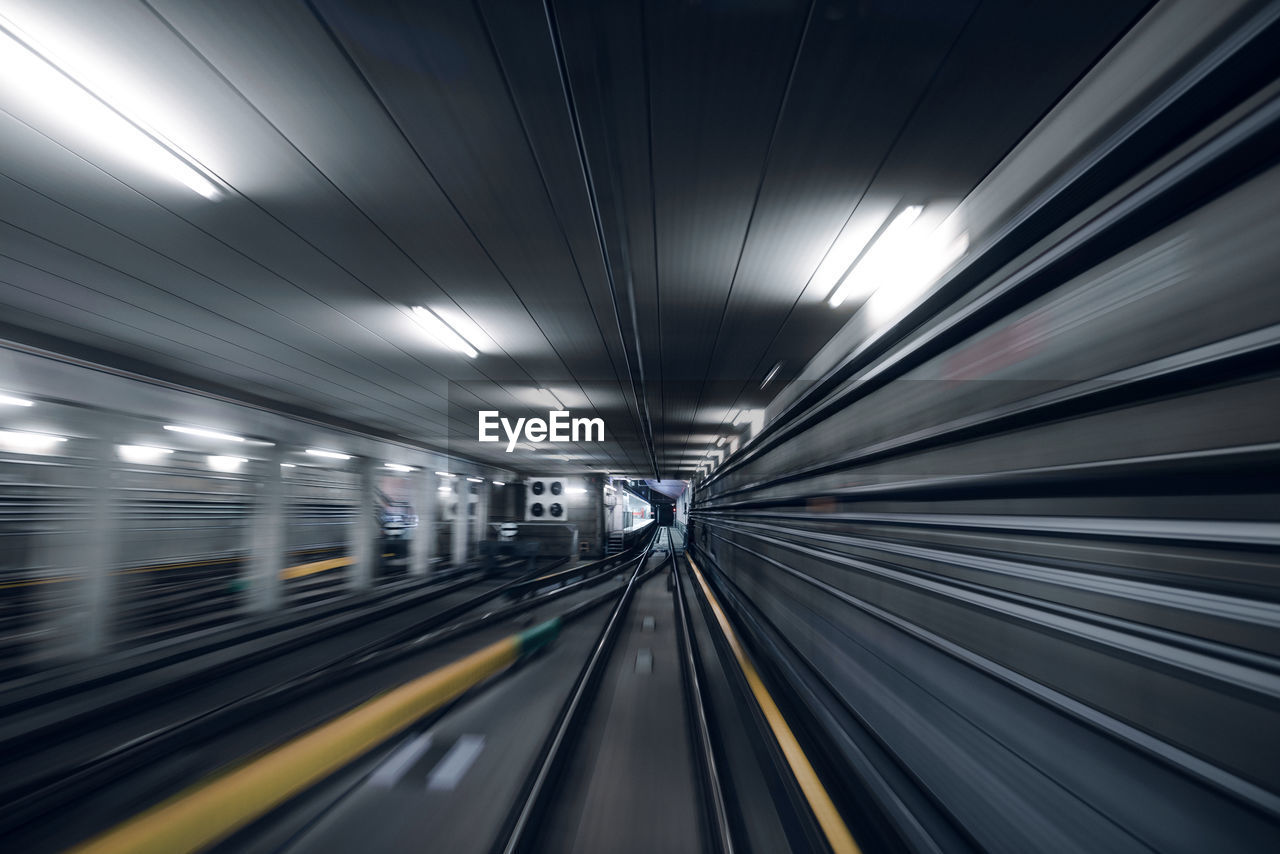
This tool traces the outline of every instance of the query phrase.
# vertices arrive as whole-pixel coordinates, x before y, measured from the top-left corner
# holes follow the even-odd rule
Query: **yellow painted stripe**
[[[220,557],[211,559],[133,568],[119,570],[114,574],[138,574],[156,572],[228,563],[239,563],[245,559],[237,557]],[[60,583],[71,580],[77,576],[66,575],[42,579],[27,579],[0,583],[0,589],[40,585],[54,583]],[[329,549],[313,549],[295,553],[299,556]],[[301,564],[297,566],[286,568],[283,572],[288,572],[306,564]],[[383,557],[393,556],[394,553],[384,553]]]
[[[71,854],[190,854],[204,849],[224,839],[398,733],[468,689],[514,662],[519,654],[519,636],[510,636],[466,657],[390,691],[256,759],[201,784],[133,818],[73,850]]]
[[[308,576],[317,573],[354,564],[355,559],[350,556],[329,559],[301,564],[285,568],[281,573],[281,579],[291,579]]]
[[[746,680],[829,844],[835,854],[860,854],[860,849],[761,679],[696,564],[686,553],[688,560],[744,675]]]

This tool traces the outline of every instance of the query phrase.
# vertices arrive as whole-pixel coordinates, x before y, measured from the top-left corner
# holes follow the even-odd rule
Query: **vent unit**
[[[541,478],[531,478],[526,481],[526,492],[525,521],[565,521],[567,517],[566,506],[566,482],[561,478],[543,477]]]

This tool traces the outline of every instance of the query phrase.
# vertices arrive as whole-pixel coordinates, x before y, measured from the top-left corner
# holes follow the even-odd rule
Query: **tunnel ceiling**
[[[763,406],[847,320],[853,307],[829,308],[830,272],[821,265],[845,227],[880,205],[962,198],[1142,12],[1143,2],[790,2],[779,0],[554,3],[550,23],[540,3],[300,2],[147,0],[0,0],[0,13],[121,91],[142,92],[147,121],[216,176],[228,192],[213,202],[103,147],[81,128],[60,125],[6,88],[0,101],[0,301],[2,337],[357,424],[526,471],[605,470],[670,478],[689,475],[736,409]],[[516,450],[475,442],[477,409],[527,416],[556,405],[542,387],[573,412],[605,418],[607,442]],[[414,304],[433,308],[478,346],[475,360],[440,346],[411,319]]]

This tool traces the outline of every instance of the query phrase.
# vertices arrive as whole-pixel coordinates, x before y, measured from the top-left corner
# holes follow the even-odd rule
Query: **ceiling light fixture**
[[[900,211],[876,238],[858,261],[846,272],[829,298],[829,304],[834,308],[840,306],[856,288],[860,293],[870,293],[879,286],[885,277],[892,276],[894,265],[902,261],[901,255],[907,248],[906,237],[923,210],[922,205],[911,205]]]
[[[322,449],[312,449],[310,448],[305,451],[306,454],[319,457],[340,460],[347,460],[351,459],[351,455],[341,453]]]
[[[10,21],[0,15],[0,74],[7,78],[20,81],[30,95],[57,112],[60,119],[71,122],[96,140],[106,142],[123,154],[162,172],[210,200],[218,199],[222,191],[195,161],[158,133],[139,120],[127,115],[87,84],[73,75],[48,52]]]
[[[238,436],[206,428],[192,427],[186,427],[175,425],[164,425],[164,430],[185,434],[220,440],[239,442],[244,442],[245,438]]]
[[[20,452],[40,451],[47,450],[57,444],[66,442],[67,438],[49,434],[20,431],[7,431],[0,431],[0,444]]]
[[[722,446],[726,440],[724,436],[718,436],[715,442],[715,446],[718,447]]]
[[[458,476],[452,473],[441,471],[436,471],[435,474],[442,477],[449,478],[453,478]]]
[[[464,338],[446,322],[434,312],[422,306],[413,306],[412,310],[415,320],[436,339],[450,348],[471,358],[476,358],[479,351]]]
[[[406,473],[416,471],[413,467],[401,464],[393,463],[385,463],[384,467],[390,470]]]
[[[505,482],[495,480],[491,482],[493,486],[495,486],[500,487],[505,486]]]
[[[539,387],[535,391],[545,399],[549,399],[550,402],[554,402],[559,409],[567,409],[564,405],[551,389],[543,387]]]
[[[220,472],[234,472],[238,470],[241,465],[248,462],[248,459],[239,457],[215,455],[211,455],[207,457],[207,463],[212,470]]]
[[[7,405],[25,407],[30,407],[34,405],[33,401],[15,396],[5,393],[0,393],[0,405]]]
[[[117,452],[124,461],[135,463],[147,463],[154,462],[165,456],[173,453],[172,449],[151,446],[137,445],[120,445]]]
[[[783,364],[781,361],[776,364],[773,367],[766,375],[761,383],[760,388],[762,390],[770,383],[779,371]]]
[[[296,464],[288,463],[280,463],[281,468],[293,468],[297,467]]]
[[[478,477],[467,477],[466,480],[470,482],[479,483],[483,483],[485,479]]]

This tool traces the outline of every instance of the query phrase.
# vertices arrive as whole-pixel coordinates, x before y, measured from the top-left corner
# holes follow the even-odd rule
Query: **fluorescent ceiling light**
[[[416,471],[413,467],[401,464],[393,463],[385,463],[384,467],[391,470],[399,472],[404,472],[406,473]]]
[[[723,445],[725,441],[725,436],[718,436],[715,442],[715,447],[719,447]]]
[[[452,494],[452,488],[447,485],[442,485],[438,487],[438,492],[446,494]]]
[[[322,449],[309,449],[304,452],[308,455],[332,459],[343,460],[347,460],[351,459],[351,455],[341,453]]]
[[[478,350],[473,346],[446,322],[431,310],[421,306],[412,306],[412,312],[414,317],[420,325],[439,341],[455,351],[462,353],[471,358],[477,358]]]
[[[564,405],[551,389],[541,387],[536,389],[537,394],[545,399],[555,403],[559,409],[567,409]]]
[[[449,478],[453,478],[457,476],[452,473],[441,471],[436,471],[435,474],[439,476]]]
[[[222,472],[233,472],[238,470],[241,465],[249,461],[245,458],[229,456],[211,455],[207,457],[207,463],[212,470]]]
[[[120,445],[117,450],[121,458],[128,462],[139,463],[147,463],[156,461],[165,456],[173,453],[172,449],[151,446],[137,445]]]
[[[894,266],[906,262],[904,255],[910,248],[907,236],[924,208],[920,205],[911,205],[900,211],[860,258],[845,274],[829,298],[829,304],[834,308],[842,304],[849,295],[855,291],[869,294],[880,285],[885,278],[894,275]]]
[[[239,436],[205,428],[191,427],[187,427],[175,425],[164,425],[164,429],[168,431],[214,439],[238,442],[245,442],[244,438]]]
[[[586,488],[577,486],[571,486],[566,488],[566,493],[571,494],[584,494],[588,491]]]
[[[11,80],[19,80],[28,95],[46,108],[53,110],[61,121],[70,122],[96,141],[104,142],[121,153],[184,184],[206,198],[213,200],[221,196],[221,190],[192,159],[138,118],[127,115],[94,89],[90,79],[75,76],[46,50],[4,17],[0,15],[0,75]]]
[[[910,255],[903,257],[902,261],[871,295],[867,302],[866,309],[870,323],[880,325],[893,319],[906,308],[964,254],[968,248],[968,232],[953,236],[954,232],[949,223],[945,223],[930,234],[911,240]]]
[[[483,483],[485,479],[478,477],[467,477],[466,480],[470,482]]]
[[[497,480],[490,482],[495,486],[499,486],[497,487],[505,486],[505,483],[501,481],[496,481]]]
[[[291,463],[282,463],[280,464],[282,468],[292,468],[296,467],[296,465]]]
[[[0,405],[7,405],[25,407],[30,407],[34,405],[33,401],[4,393],[0,393]]]
[[[65,437],[48,434],[20,431],[0,431],[0,444],[19,452],[40,451],[46,450],[57,444],[67,442]]]
[[[779,371],[783,363],[780,361],[770,370],[764,378],[759,389],[763,389],[769,384]]]

